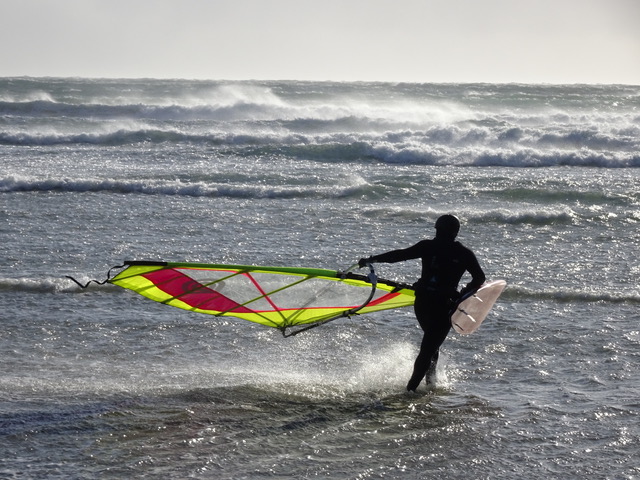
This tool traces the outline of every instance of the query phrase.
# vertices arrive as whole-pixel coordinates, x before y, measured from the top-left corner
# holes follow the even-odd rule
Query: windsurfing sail
[[[371,266],[369,275],[323,269],[209,264],[142,261],[126,261],[123,270],[107,282],[133,291],[152,300],[186,310],[218,316],[231,316],[280,329],[286,337],[338,318],[413,305],[416,294],[411,286],[377,278]],[[291,327],[300,327],[293,332]]]

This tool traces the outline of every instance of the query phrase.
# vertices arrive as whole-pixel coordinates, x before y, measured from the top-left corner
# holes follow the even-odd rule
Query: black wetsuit
[[[415,311],[416,317],[424,333],[419,354],[415,362],[413,374],[407,386],[407,390],[414,391],[425,377],[435,371],[439,350],[451,327],[449,312],[452,306],[452,301],[459,296],[457,289],[461,278],[466,270],[472,275],[472,281],[463,289],[463,293],[480,287],[485,282],[485,275],[472,251],[457,241],[437,237],[431,240],[424,240],[406,249],[396,250],[370,257],[368,261],[387,263],[392,263],[420,258],[422,259],[422,276],[415,285],[416,291]]]

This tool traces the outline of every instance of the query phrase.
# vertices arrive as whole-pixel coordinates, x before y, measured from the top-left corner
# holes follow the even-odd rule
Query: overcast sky
[[[425,82],[623,83],[640,85],[640,0],[68,0],[0,0],[0,76],[156,77],[161,78],[242,79],[359,80]]]

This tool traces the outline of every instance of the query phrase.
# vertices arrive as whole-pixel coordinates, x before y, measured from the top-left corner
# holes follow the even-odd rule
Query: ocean
[[[638,479],[640,434],[640,261],[640,86],[600,85],[438,84],[81,79],[77,78],[0,78],[0,478],[455,479]],[[459,240],[474,250],[489,279],[505,279],[509,285],[483,325],[474,335],[450,334],[442,349],[436,384],[409,395],[404,391],[422,335],[410,308],[341,319],[288,339],[274,329],[240,320],[196,314],[161,305],[109,284],[82,289],[65,277],[103,280],[109,268],[130,259],[311,267],[343,269],[365,256],[407,246],[434,235],[434,220],[443,213],[455,213],[463,222]],[[411,283],[419,277],[419,262],[376,265],[379,277]]]

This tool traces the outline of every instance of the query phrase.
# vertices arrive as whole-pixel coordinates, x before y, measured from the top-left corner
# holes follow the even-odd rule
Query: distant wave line
[[[412,144],[436,145],[454,147],[482,146],[492,150],[517,146],[537,150],[548,150],[552,148],[563,150],[589,149],[593,151],[611,151],[630,152],[639,148],[640,126],[628,127],[624,129],[602,126],[592,127],[569,125],[558,126],[551,132],[543,120],[539,126],[520,127],[499,122],[495,125],[480,125],[476,122],[455,122],[445,125],[427,125],[393,119],[361,117],[350,115],[327,119],[321,118],[296,117],[292,119],[280,119],[262,120],[253,118],[242,122],[219,121],[188,123],[183,125],[200,127],[201,133],[188,133],[180,128],[181,122],[169,123],[164,122],[140,121],[125,116],[117,121],[106,122],[97,120],[93,117],[83,117],[67,125],[74,127],[79,122],[84,122],[82,129],[93,127],[94,131],[67,132],[62,120],[51,121],[46,131],[38,131],[38,127],[2,132],[0,142],[8,144],[50,143],[98,143],[100,139],[118,135],[123,137],[122,141],[136,142],[145,140],[145,134],[163,141],[163,134],[169,141],[178,138],[196,141],[224,141],[231,138],[230,143],[238,143],[237,138],[250,138],[252,143],[323,143],[345,142],[356,140],[367,142],[382,142],[399,145]],[[118,123],[125,126],[117,129]]]
[[[514,201],[534,201],[537,203],[547,203],[554,204],[558,202],[576,201],[583,202],[590,204],[600,204],[628,206],[630,202],[637,202],[640,198],[635,192],[628,192],[625,194],[616,194],[592,190],[555,189],[552,185],[547,190],[538,185],[538,188],[527,188],[523,187],[499,189],[484,189],[482,193]]]
[[[524,209],[513,210],[505,209],[490,210],[482,212],[460,210],[459,214],[465,223],[476,224],[485,224],[489,223],[501,225],[533,225],[537,226],[558,225],[573,225],[594,220],[603,221],[610,221],[610,218],[601,218],[598,212],[590,213],[584,210],[577,212],[567,206],[558,205],[554,206],[531,207]],[[431,224],[439,215],[446,213],[444,210],[440,212],[426,209],[392,207],[394,208],[372,208],[363,212],[366,217],[377,218],[401,219],[407,222],[414,222]],[[621,216],[618,221],[628,221],[636,223],[640,218],[635,211],[629,211],[626,216]]]
[[[461,212],[460,214],[464,219],[464,223],[476,223],[483,224],[487,223],[506,224],[516,225],[521,224],[541,225],[564,224],[574,224],[578,216],[571,209],[563,208],[559,211],[553,210],[541,209],[537,211],[523,211],[499,210],[480,213],[469,213]],[[377,218],[384,216],[405,218],[408,221],[422,221],[430,223],[439,215],[445,212],[426,212],[421,210],[409,209],[373,209],[365,212],[365,215]]]
[[[0,144],[16,146],[47,146],[79,144],[110,146],[120,146],[150,143],[154,144],[188,142],[216,148],[229,148],[225,153],[246,157],[262,157],[285,156],[307,160],[326,161],[373,161],[392,164],[490,167],[494,166],[523,168],[561,166],[619,168],[640,168],[640,153],[636,151],[606,151],[583,149],[541,149],[518,145],[491,146],[482,144],[472,145],[440,144],[409,137],[402,139],[390,133],[380,135],[349,133],[333,133],[313,135],[271,132],[262,134],[221,132],[203,133],[186,133],[175,130],[148,129],[132,130],[122,129],[114,132],[77,134],[6,132],[0,133]]]
[[[604,303],[640,305],[640,295],[626,294],[619,294],[607,292],[591,292],[575,290],[535,290],[528,288],[512,285],[507,288],[501,297],[501,301],[543,300],[564,303]],[[43,293],[79,293],[84,291],[61,274],[60,277],[24,278],[0,278],[0,291],[11,291],[38,294]],[[121,291],[108,285],[92,285],[90,289],[116,292]]]
[[[61,276],[60,278],[49,277],[39,278],[0,278],[0,291],[11,291],[37,294],[44,293],[70,293],[79,290],[79,287]]]
[[[515,286],[511,286],[506,289],[501,298],[505,300],[517,301],[520,300],[539,300],[552,301],[564,303],[595,303],[600,302],[604,303],[627,304],[636,305],[640,304],[640,295],[609,293],[611,292],[594,292],[567,290],[559,290],[538,291],[522,287]]]
[[[244,185],[237,186],[209,184],[202,182],[186,183],[180,180],[170,181],[155,180],[143,181],[110,180],[100,179],[33,179],[14,177],[0,179],[0,193],[35,192],[117,193],[122,194],[136,194],[203,197],[256,198],[286,199],[291,198],[341,198],[365,194],[373,188],[364,183],[345,184],[344,186],[328,185],[311,186],[307,185],[295,186]]]

